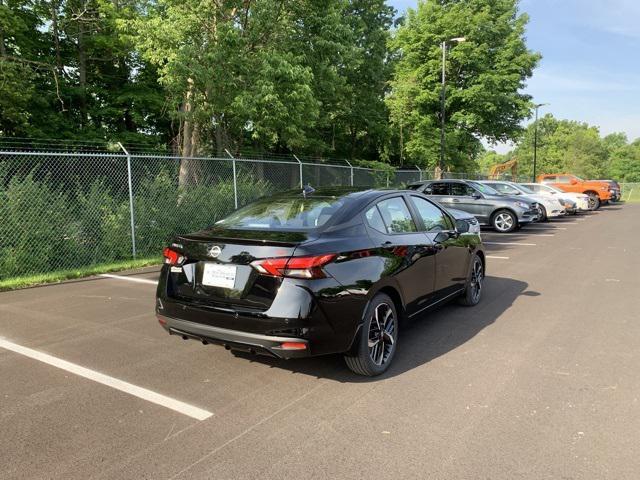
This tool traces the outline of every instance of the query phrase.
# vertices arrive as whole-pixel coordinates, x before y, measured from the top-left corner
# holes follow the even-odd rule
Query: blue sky
[[[558,118],[586,121],[590,124],[599,126],[602,135],[617,131],[625,132],[630,140],[640,137],[640,0],[521,0],[520,9],[531,17],[527,32],[528,47],[543,54],[543,59],[528,82],[526,92],[533,96],[535,102],[551,104],[540,109],[540,114],[549,112]],[[401,11],[417,5],[417,0],[388,0],[389,4]],[[497,150],[504,151],[507,147],[501,146]]]

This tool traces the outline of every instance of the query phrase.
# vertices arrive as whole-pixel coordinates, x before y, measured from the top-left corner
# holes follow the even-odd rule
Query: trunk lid
[[[180,267],[171,267],[169,275],[169,296],[191,302],[214,307],[263,311],[269,308],[282,281],[280,278],[259,274],[250,264],[255,260],[267,258],[292,256],[297,246],[313,239],[308,232],[252,230],[235,230],[216,227],[196,233],[177,237],[171,247],[182,252],[185,257],[185,263]]]

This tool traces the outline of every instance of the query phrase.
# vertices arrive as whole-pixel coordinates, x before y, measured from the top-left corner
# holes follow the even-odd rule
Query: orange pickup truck
[[[538,183],[548,184],[567,192],[583,193],[589,196],[589,206],[590,210],[597,210],[603,202],[607,202],[612,199],[613,194],[609,183],[605,181],[595,180],[584,180],[572,174],[544,174],[537,177]]]

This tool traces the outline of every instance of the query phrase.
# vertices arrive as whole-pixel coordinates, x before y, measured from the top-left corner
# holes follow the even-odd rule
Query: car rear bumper
[[[157,289],[156,312],[159,322],[168,333],[199,340],[208,343],[221,344],[229,348],[247,350],[282,358],[302,357],[345,352],[349,349],[358,329],[366,302],[366,295],[355,295],[331,278],[310,281],[287,279],[282,283],[269,309],[261,310],[211,303],[173,296],[168,269],[163,267]],[[283,343],[304,343],[305,348],[286,348]]]
[[[273,356],[279,358],[297,358],[311,356],[309,340],[301,338],[266,335],[227,329],[189,321],[157,314],[158,319],[161,324],[170,335],[177,335],[185,339],[194,339],[206,344],[210,343],[222,345],[230,349],[235,349]]]

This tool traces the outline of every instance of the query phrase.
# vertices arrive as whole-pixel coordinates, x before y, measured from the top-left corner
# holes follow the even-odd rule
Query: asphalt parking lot
[[[152,270],[96,278],[0,294],[0,478],[297,479],[418,479],[638,479],[640,462],[640,204],[605,206],[600,211],[532,226],[507,236],[483,231],[489,257],[483,302],[473,309],[450,305],[402,327],[396,360],[384,376],[367,380],[350,373],[339,356],[287,361],[230,353],[221,348],[168,336],[158,325],[153,312],[156,273]]]

